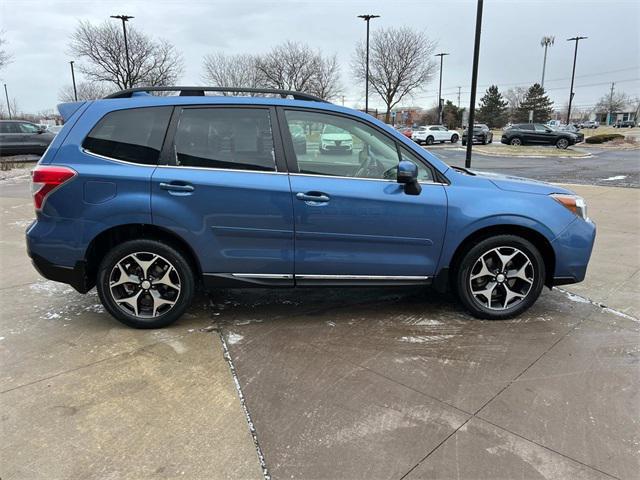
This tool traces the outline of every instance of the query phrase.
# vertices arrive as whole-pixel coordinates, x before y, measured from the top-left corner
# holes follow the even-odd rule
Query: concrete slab
[[[480,417],[555,451],[587,464],[618,478],[636,479],[640,470],[640,383],[640,323],[598,311],[573,331],[480,412]]]
[[[439,448],[406,477],[407,480],[430,479],[450,480],[448,479],[501,480],[521,479],[526,480],[575,479],[611,479],[611,477],[533,443],[474,417],[453,435]]]
[[[113,478],[256,478],[262,478],[255,451],[228,372],[216,333],[194,333],[170,342],[162,342],[116,356],[0,395],[0,410],[2,414],[2,448],[0,452],[0,474],[3,479],[34,478],[96,479]]]

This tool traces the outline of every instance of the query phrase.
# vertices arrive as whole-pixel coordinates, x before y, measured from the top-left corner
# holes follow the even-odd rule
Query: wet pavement
[[[638,235],[635,190],[586,188],[582,194],[594,200],[594,218],[604,218],[598,241],[603,250],[594,252],[595,283],[588,278],[578,295],[547,289],[533,308],[517,319],[498,322],[476,320],[464,313],[452,298],[415,288],[387,289],[222,290],[199,298],[178,324],[164,330],[142,331],[126,328],[105,314],[94,291],[82,296],[66,286],[40,279],[25,256],[23,233],[33,212],[24,181],[0,185],[0,269],[11,274],[0,277],[0,479],[64,478],[239,478],[336,478],[431,478],[494,479],[637,478],[640,470],[640,333],[638,289]],[[610,204],[631,206],[618,221],[604,222],[616,212]],[[601,280],[618,278],[615,288],[605,288]],[[610,310],[590,302],[587,298],[608,304]]]

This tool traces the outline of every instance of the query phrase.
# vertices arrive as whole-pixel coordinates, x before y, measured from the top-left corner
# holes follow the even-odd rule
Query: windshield
[[[325,125],[325,126],[323,130],[323,134],[343,134],[347,135],[350,134],[346,131],[340,128],[333,125]]]

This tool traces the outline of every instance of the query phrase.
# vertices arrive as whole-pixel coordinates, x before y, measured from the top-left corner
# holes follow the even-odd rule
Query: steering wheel
[[[397,174],[398,166],[396,165],[384,171],[383,175],[383,179],[390,180],[396,180],[397,178]]]
[[[363,162],[360,167],[356,172],[354,177],[359,178],[379,178],[381,173],[384,172],[384,165],[372,156],[370,153]]]

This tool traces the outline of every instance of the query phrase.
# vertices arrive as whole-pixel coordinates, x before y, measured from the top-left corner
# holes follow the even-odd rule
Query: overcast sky
[[[363,88],[354,84],[349,66],[355,43],[365,37],[365,25],[357,14],[372,13],[382,16],[371,23],[372,28],[407,26],[423,30],[439,44],[438,50],[448,52],[443,69],[443,97],[457,103],[458,86],[462,87],[461,104],[468,105],[470,88],[476,5],[473,0],[447,1],[349,1],[325,0],[303,1],[214,0],[204,1],[139,0],[117,1],[37,0],[1,0],[0,5],[0,27],[8,44],[4,46],[14,57],[13,62],[1,72],[0,76],[23,112],[35,112],[55,107],[60,88],[70,83],[68,39],[79,21],[101,22],[114,14],[133,15],[132,25],[150,35],[167,39],[183,54],[186,68],[181,84],[201,84],[202,56],[219,50],[229,53],[260,53],[285,40],[304,42],[326,53],[336,53],[341,63],[346,106],[362,106],[364,97]],[[503,90],[515,85],[527,86],[540,80],[543,56],[539,41],[543,35],[555,35],[556,43],[549,49],[545,86],[558,108],[568,100],[574,44],[565,39],[578,35],[589,36],[579,45],[574,104],[579,108],[593,105],[616,82],[616,89],[640,97],[640,0],[485,0],[479,70],[479,98],[490,83],[495,83]],[[438,83],[437,75],[424,91],[403,103],[429,107],[436,104]],[[369,103],[374,107],[383,107],[373,94]]]

